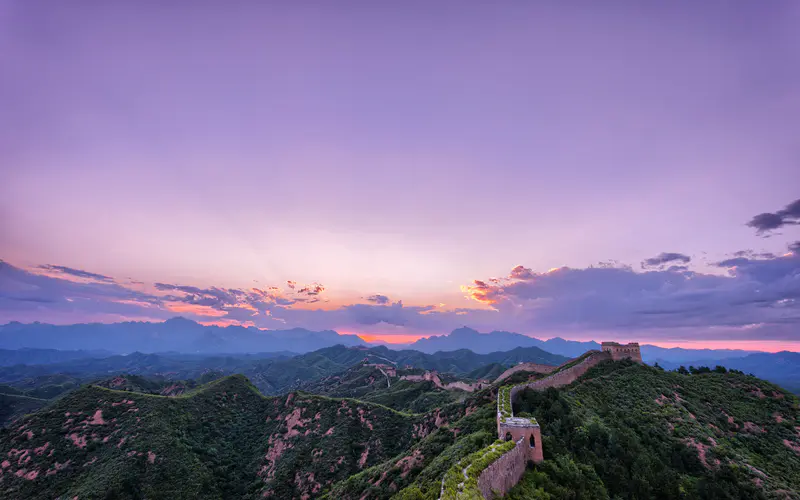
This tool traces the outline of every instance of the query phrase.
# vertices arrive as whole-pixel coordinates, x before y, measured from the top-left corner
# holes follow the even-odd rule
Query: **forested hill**
[[[212,382],[185,396],[169,398],[90,386],[66,396],[53,405],[0,431],[0,453],[4,459],[0,468],[0,498],[233,498],[271,496],[275,498],[299,498],[314,495],[360,470],[399,454],[411,446],[418,438],[432,432],[439,417],[401,413],[382,406],[345,399],[335,399],[296,393],[270,398],[262,396],[243,376],[231,376]]]
[[[797,397],[770,383],[738,373],[679,374],[627,362],[608,362],[597,365],[571,386],[542,392],[526,391],[515,407],[515,415],[536,417],[542,428],[545,462],[528,471],[509,497],[515,499],[713,499],[800,498],[800,413]],[[390,460],[334,486],[329,499],[391,498],[403,500],[438,499],[443,475],[456,462],[497,439],[493,400],[452,426],[460,430],[456,439],[449,442],[440,432],[416,445],[411,453],[418,458],[419,473],[402,474],[398,460]]]
[[[190,381],[200,383],[229,374],[244,374],[264,395],[276,395],[300,388],[309,382],[342,372],[366,359],[371,363],[378,363],[451,373],[462,378],[488,378],[519,362],[559,364],[567,359],[535,348],[520,348],[510,351],[479,355],[466,350],[429,354],[408,350],[395,352],[384,347],[364,348],[338,345],[297,356],[271,353],[252,355],[201,356],[174,353],[156,354],[136,353],[99,358],[91,357],[39,364],[21,364],[0,367],[0,425],[4,425],[10,419],[45,406],[53,399],[86,383],[93,383],[122,375],[147,378],[135,382],[132,387],[155,393],[171,393],[173,384],[194,387]],[[414,404],[412,408],[423,408],[432,404],[424,388],[416,385],[409,388],[418,395],[421,406]],[[41,353],[31,350],[18,356],[7,356],[11,359],[32,355],[32,359],[58,359],[52,352]],[[376,394],[377,399],[394,407],[405,407],[406,399],[398,403],[391,394]]]
[[[543,392],[525,391],[517,402],[516,411],[535,415],[541,425],[544,438],[545,462],[525,476],[521,483],[509,496],[514,499],[541,498],[564,498],[564,494],[577,494],[577,498],[597,499],[616,498],[800,498],[800,414],[797,397],[770,383],[739,373],[706,372],[693,374],[682,374],[629,363],[608,363],[592,369],[582,382],[565,389]]]
[[[105,358],[89,358],[39,365],[20,365],[0,367],[0,383],[12,383],[20,380],[59,374],[68,374],[80,380],[87,381],[121,373],[149,376],[163,376],[174,379],[188,379],[199,378],[209,371],[218,371],[224,374],[244,373],[264,394],[279,394],[296,387],[301,383],[345,370],[366,358],[374,363],[385,363],[463,375],[492,363],[497,363],[506,367],[522,362],[558,365],[569,359],[549,353],[535,347],[514,349],[510,351],[485,354],[476,354],[466,349],[428,354],[410,350],[396,351],[381,347],[366,348],[338,345],[292,357],[282,355],[265,357],[253,356],[214,356],[210,357],[190,356],[172,353],[160,354],[133,353],[125,356],[117,355]]]
[[[295,498],[432,500],[438,497],[443,475],[461,459],[497,440],[495,387],[460,395],[457,401],[442,399],[433,410],[421,414],[397,411],[380,404],[294,392],[266,398],[242,376],[230,376],[193,388],[188,383],[179,397],[168,397],[87,386],[64,396],[45,409],[18,420],[0,432],[0,498],[264,498]],[[800,406],[797,397],[770,383],[743,374],[706,371],[684,374],[631,363],[607,361],[593,368],[571,386],[539,392],[524,391],[514,408],[515,415],[534,415],[542,427],[545,462],[528,471],[508,497],[518,499],[672,499],[709,499],[797,498],[800,487]],[[400,394],[411,403],[427,396],[398,384],[382,389],[377,384],[362,393],[374,401]],[[506,383],[516,383],[542,375],[518,372]]]

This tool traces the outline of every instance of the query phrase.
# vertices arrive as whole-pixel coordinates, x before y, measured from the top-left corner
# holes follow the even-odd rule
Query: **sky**
[[[179,314],[199,321],[276,328],[334,329],[396,343],[466,325],[485,331],[501,329],[543,337],[640,339],[667,344],[762,345],[800,350],[800,259],[794,243],[800,240],[800,141],[800,4],[794,1],[746,2],[587,2],[307,2],[302,5],[243,1],[182,3],[0,0],[0,307],[0,322],[158,321]]]

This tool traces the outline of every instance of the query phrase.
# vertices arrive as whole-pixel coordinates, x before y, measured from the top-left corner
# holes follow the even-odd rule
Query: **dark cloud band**
[[[757,234],[764,234],[788,225],[796,225],[800,224],[800,199],[798,199],[788,205],[783,209],[773,213],[763,213],[755,216],[746,224],[750,227],[756,229]]]

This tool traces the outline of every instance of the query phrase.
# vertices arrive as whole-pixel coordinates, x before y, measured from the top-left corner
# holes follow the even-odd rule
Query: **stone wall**
[[[384,364],[375,364],[365,363],[365,366],[376,368],[383,372],[385,376],[396,377],[397,375],[395,367],[390,365]]]
[[[527,467],[529,443],[524,439],[520,439],[514,448],[499,458],[485,469],[480,475],[478,479],[478,487],[485,499],[491,499],[497,496],[503,496],[520,481]]]
[[[440,378],[436,372],[427,371],[422,375],[404,375],[400,377],[401,380],[405,380],[418,382],[427,381],[433,382],[435,386],[441,388],[443,387]]]
[[[532,458],[537,464],[543,460],[540,430],[539,425],[531,422],[527,424],[519,423],[513,417],[501,421],[502,416],[499,407],[500,403],[498,399],[497,423],[499,436],[501,440],[508,431],[516,441],[516,446],[482,471],[478,479],[478,487],[483,497],[488,500],[508,493],[521,479],[526,469],[528,460]],[[541,379],[527,384],[514,386],[511,390],[510,397],[512,405],[519,391],[526,389],[543,390],[550,387],[561,387],[572,383],[594,366],[604,361],[612,359],[612,353],[606,350],[603,351],[593,351],[584,359],[575,365]],[[536,447],[530,447],[531,437],[536,442]]]
[[[543,390],[550,387],[561,387],[572,383],[585,373],[592,367],[603,361],[610,360],[611,356],[608,352],[595,351],[581,362],[571,367],[558,372],[542,379],[537,380],[525,385],[518,385],[511,389],[511,401],[513,402],[518,392],[528,388],[536,390]]]
[[[469,392],[482,389],[487,384],[484,382],[479,382],[471,384],[461,381],[455,381],[444,385],[438,375],[435,371],[427,371],[422,375],[404,375],[400,377],[401,380],[416,381],[414,382],[431,381],[436,387],[447,390],[461,390]]]
[[[444,385],[443,388],[447,390],[461,390],[469,392],[473,392],[481,389],[485,387],[486,383],[480,382],[472,383],[468,383],[461,381],[455,381]]]
[[[517,372],[522,371],[530,371],[543,374],[547,374],[558,368],[555,366],[538,364],[534,363],[520,363],[507,370],[497,377],[494,382],[497,383]]]

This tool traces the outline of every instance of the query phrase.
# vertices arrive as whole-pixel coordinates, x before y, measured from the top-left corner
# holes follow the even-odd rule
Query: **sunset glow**
[[[367,342],[377,342],[391,344],[408,344],[420,339],[430,337],[430,335],[390,335],[368,334],[357,334],[361,339]]]
[[[795,56],[798,10],[788,6],[715,8],[694,4],[695,16],[669,1],[632,9],[575,9],[534,2],[497,10],[487,5],[427,6],[425,16],[407,6],[360,8],[328,4],[307,9],[258,2],[232,10],[218,4],[194,10],[133,1],[88,7],[12,1],[13,7],[0,8],[6,86],[0,92],[0,260],[0,322],[109,322],[141,317],[157,323],[179,315],[209,325],[251,325],[266,330],[344,331],[374,342],[401,344],[463,327],[571,339],[629,338],[667,345],[739,346],[764,350],[797,349],[799,337],[800,210],[795,130],[800,129]],[[727,28],[747,22],[748,37]],[[424,50],[408,42],[413,32]]]

